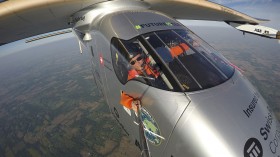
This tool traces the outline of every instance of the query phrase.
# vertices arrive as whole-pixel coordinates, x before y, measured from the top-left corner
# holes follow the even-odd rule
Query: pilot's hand
[[[138,111],[138,106],[140,105],[140,101],[138,100],[133,100],[132,103],[132,108],[135,112],[137,115]]]
[[[194,40],[192,44],[193,47],[199,47],[200,45],[198,41]]]
[[[154,67],[156,64],[156,63],[149,54],[149,61],[148,61],[150,66]]]

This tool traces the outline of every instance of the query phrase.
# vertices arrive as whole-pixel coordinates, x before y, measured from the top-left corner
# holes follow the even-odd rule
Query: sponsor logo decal
[[[263,151],[262,146],[258,139],[254,138],[250,138],[250,140],[249,138],[245,144],[244,149],[244,157],[263,157]]]
[[[166,22],[158,22],[154,23],[149,23],[137,25],[135,25],[135,29],[137,30],[145,28],[153,27],[164,26],[182,26],[178,23]]]
[[[272,153],[275,154],[277,153],[277,149],[280,144],[280,131],[278,130],[276,130],[275,136],[273,140],[269,143],[269,146]],[[279,157],[279,155],[277,156]]]
[[[254,111],[255,108],[258,102],[258,95],[255,93],[253,98],[249,106],[244,110],[243,111],[248,118],[250,118],[250,117]]]
[[[275,117],[273,115],[271,108],[268,106],[267,105],[268,113],[266,117],[265,116],[266,121],[264,125],[260,128],[260,133],[264,140],[265,141],[267,141],[268,146],[272,154],[277,155],[277,157],[280,157],[279,151],[280,143],[280,130],[279,125],[275,119]],[[274,126],[273,124],[277,125],[275,132],[274,131]],[[278,153],[277,151],[278,149]]]
[[[260,33],[263,31],[260,29],[255,28],[255,30],[253,31]]]
[[[266,118],[266,122],[263,128],[262,126],[260,129],[260,133],[263,137],[265,141],[266,140],[268,139],[268,136],[270,132],[273,120],[272,113],[269,112],[267,117],[264,118]]]
[[[162,140],[162,137],[160,135],[160,130],[155,120],[150,114],[148,111],[143,108],[141,108],[141,116],[142,122],[144,126],[144,130],[145,136],[149,142],[150,141],[152,144],[156,145],[160,145]]]

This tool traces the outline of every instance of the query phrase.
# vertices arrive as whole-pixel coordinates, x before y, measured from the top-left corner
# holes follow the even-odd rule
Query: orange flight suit
[[[143,70],[144,68],[145,73],[149,76],[151,76],[157,78],[159,76],[159,72],[156,70],[152,69],[149,65],[150,61],[148,57],[145,62],[148,63],[144,66]],[[131,69],[128,73],[128,80],[130,80],[134,78],[138,75],[142,75],[143,77],[143,74],[144,76],[143,71],[139,71],[134,69]]]
[[[170,48],[171,53],[172,57],[173,58],[180,55],[184,52],[188,50],[189,50],[189,46],[184,43],[182,43],[178,45]],[[132,97],[128,95],[124,92],[121,93],[121,97],[120,104],[121,104],[129,109],[132,109],[132,103],[135,99]],[[159,76],[159,72],[155,70],[150,68],[148,65],[150,61],[147,57],[146,62],[147,63],[144,68],[144,69],[147,75],[152,76],[156,78]],[[138,71],[134,69],[133,69],[128,72],[128,80],[130,80],[136,77],[136,75],[143,75],[143,73],[142,71]]]
[[[188,50],[189,50],[189,46],[184,43],[182,43],[178,45],[170,48],[171,54],[173,58],[180,55],[184,52]]]

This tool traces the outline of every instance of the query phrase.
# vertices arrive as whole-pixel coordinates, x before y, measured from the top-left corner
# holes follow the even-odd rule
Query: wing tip
[[[254,18],[260,22],[269,22],[271,20],[267,19],[257,18]]]

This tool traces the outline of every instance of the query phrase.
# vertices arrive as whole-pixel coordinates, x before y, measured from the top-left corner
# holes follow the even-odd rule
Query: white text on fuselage
[[[137,25],[136,24],[135,29],[139,30],[138,29],[153,27],[164,26],[182,26],[178,23],[168,22],[157,22],[155,23],[149,23]]]

